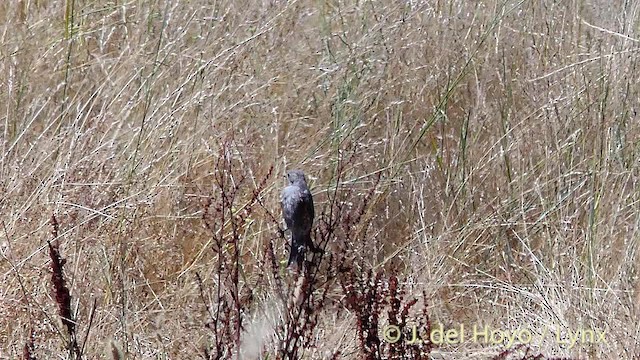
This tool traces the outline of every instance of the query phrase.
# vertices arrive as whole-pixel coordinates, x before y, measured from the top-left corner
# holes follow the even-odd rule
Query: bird
[[[311,238],[311,232],[315,213],[313,199],[312,195],[308,187],[303,170],[291,170],[286,173],[287,183],[281,194],[281,204],[283,216],[287,227],[291,233],[291,247],[287,267],[295,264],[298,270],[301,268],[307,249],[317,252]]]

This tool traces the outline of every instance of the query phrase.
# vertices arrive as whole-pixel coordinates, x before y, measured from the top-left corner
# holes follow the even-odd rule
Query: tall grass
[[[633,2],[605,2],[596,0],[488,1],[110,1],[11,1],[0,3],[0,214],[2,223],[0,273],[0,357],[47,358],[371,358],[439,356],[443,358],[633,358],[639,356],[637,313],[640,302],[638,274],[638,225],[640,221],[640,145],[638,55],[640,5]],[[316,204],[315,241],[324,247],[301,275],[287,272],[282,262],[288,252],[278,204],[285,169],[302,167],[308,175]],[[413,347],[386,344],[383,327],[396,320],[429,328],[483,325],[511,332],[528,329],[537,341],[508,348],[505,343],[467,342]],[[62,320],[51,281],[50,216],[57,218],[56,250],[70,301]],[[572,333],[595,329],[606,332],[605,341],[581,341],[569,346],[558,343]],[[70,319],[81,343],[71,344],[63,331]]]

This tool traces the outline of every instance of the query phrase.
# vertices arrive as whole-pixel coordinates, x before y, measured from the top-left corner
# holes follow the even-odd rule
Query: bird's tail
[[[297,269],[301,269],[305,256],[307,249],[307,244],[311,244],[310,234],[302,235],[292,234],[292,240],[289,259],[288,262],[287,267],[290,267],[295,262]]]
[[[294,262],[298,268],[301,268],[302,263],[304,258],[303,253],[298,248],[298,247],[293,246],[290,251],[290,255],[288,260],[287,267],[290,267]]]

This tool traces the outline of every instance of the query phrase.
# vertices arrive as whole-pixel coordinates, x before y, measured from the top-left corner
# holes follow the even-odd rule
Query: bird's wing
[[[302,192],[303,204],[304,208],[303,210],[305,214],[309,214],[311,225],[313,222],[315,215],[313,198],[311,192],[307,189],[306,189]]]

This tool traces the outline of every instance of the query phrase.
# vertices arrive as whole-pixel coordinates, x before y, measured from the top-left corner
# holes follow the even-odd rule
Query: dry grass
[[[79,345],[85,358],[190,359],[212,356],[217,341],[228,349],[223,357],[266,358],[360,358],[398,354],[395,348],[363,349],[376,338],[362,338],[361,312],[343,290],[360,283],[379,307],[379,333],[386,318],[401,317],[397,294],[405,292],[402,307],[417,299],[415,317],[426,307],[432,326],[488,326],[506,331],[529,330],[535,337],[527,352],[552,357],[591,359],[640,357],[638,246],[640,226],[640,70],[640,4],[632,1],[314,1],[73,1],[14,0],[0,3],[0,119],[0,282],[0,358],[74,358],[53,289],[48,240],[58,243]],[[306,170],[316,199],[316,212],[326,211],[324,220],[317,219],[316,241],[325,240],[327,251],[299,318],[292,317],[290,295],[301,282],[282,269],[287,249],[277,227],[281,174],[292,166]],[[435,359],[527,357],[504,352],[507,345],[467,341],[428,349]],[[545,329],[563,332],[591,329],[606,330],[605,342],[579,342],[573,347],[561,346]],[[297,332],[301,336],[295,351],[282,347]],[[224,335],[211,330],[215,321],[227,321]],[[226,303],[231,309],[224,317],[214,312]],[[51,215],[60,226],[52,239]],[[231,208],[214,208],[228,200]]]

